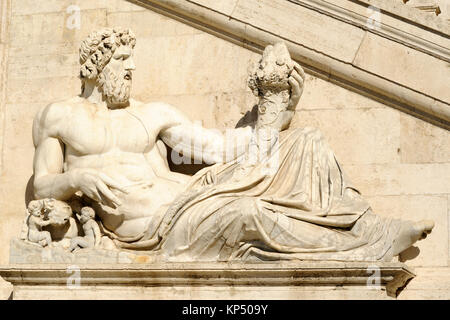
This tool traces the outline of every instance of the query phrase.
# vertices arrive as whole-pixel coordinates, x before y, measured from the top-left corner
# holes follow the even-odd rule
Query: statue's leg
[[[79,239],[78,242],[78,246],[82,248],[88,248],[89,246],[89,242],[83,237]]]
[[[52,242],[52,240],[51,235],[49,231],[44,231],[43,230],[42,235],[44,241],[45,239],[46,245],[50,245]]]
[[[80,243],[82,242],[83,238],[81,237],[76,237],[71,240],[70,248],[69,249],[71,252],[80,247],[81,247]]]
[[[40,232],[35,230],[29,230],[28,237],[28,241],[35,243],[37,243],[41,240],[42,240],[40,236]]]

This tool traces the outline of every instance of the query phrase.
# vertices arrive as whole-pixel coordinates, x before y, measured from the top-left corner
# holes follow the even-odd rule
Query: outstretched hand
[[[294,69],[289,77],[288,81],[291,87],[290,99],[289,102],[288,106],[288,110],[294,111],[298,103],[303,92],[304,85],[305,79],[305,74],[303,69],[302,68],[298,63],[294,62]]]

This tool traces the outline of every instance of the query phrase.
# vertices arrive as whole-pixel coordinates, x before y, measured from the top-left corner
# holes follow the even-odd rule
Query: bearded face
[[[131,89],[131,82],[132,74],[130,70],[123,69],[118,73],[112,68],[108,65],[106,65],[98,76],[97,81],[100,90],[102,91],[104,98],[109,105],[121,105],[126,103],[129,101]]]

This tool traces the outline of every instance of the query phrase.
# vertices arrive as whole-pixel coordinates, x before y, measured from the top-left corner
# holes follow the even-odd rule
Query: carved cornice
[[[338,285],[359,286],[366,287],[372,280],[375,274],[379,286],[385,290],[389,296],[396,297],[400,291],[415,274],[409,267],[402,263],[332,262],[313,262],[299,261],[297,262],[258,263],[175,263],[153,264],[116,264],[80,265],[80,285],[85,287],[94,286],[169,286],[174,289],[185,286],[241,286],[280,287]],[[18,265],[0,266],[0,276],[17,287],[24,286],[60,286],[63,290],[74,266],[59,264],[43,264],[39,265]]]
[[[295,39],[286,32],[290,26],[283,26],[283,20],[274,22],[282,26],[276,31],[263,21],[254,22],[259,18],[256,14],[251,19],[237,13],[240,4],[246,4],[240,0],[229,1],[234,6],[226,6],[221,2],[206,0],[187,0],[183,1],[167,0],[127,0],[162,14],[254,51],[261,52],[266,45],[283,40],[289,48],[292,58],[299,62],[304,68],[309,73],[413,115],[439,126],[450,129],[450,103],[444,94],[431,94],[409,84],[394,80],[390,76],[374,72],[365,67],[357,66],[352,59],[344,59],[335,52],[322,51],[317,47],[305,45],[300,36]],[[327,16],[343,24],[352,26],[370,34],[375,34],[381,39],[387,39],[416,52],[425,53],[427,57],[446,63],[450,62],[449,28],[439,20],[425,26],[429,18],[410,16],[408,11],[405,17],[398,15],[404,11],[413,8],[393,9],[380,0],[337,0],[332,2],[313,0],[273,0],[273,3],[302,7],[301,9]],[[369,28],[366,23],[369,16],[367,12],[369,5],[380,5],[380,11],[384,18],[379,28]],[[260,1],[258,10],[271,10],[263,7],[270,2]],[[449,68],[443,68],[442,72],[449,73]],[[360,49],[356,48],[355,57]]]

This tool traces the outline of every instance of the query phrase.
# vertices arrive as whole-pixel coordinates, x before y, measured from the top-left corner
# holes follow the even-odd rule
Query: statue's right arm
[[[54,104],[48,106],[40,111],[34,119],[33,128],[33,140],[35,148],[35,152],[33,164],[34,172],[34,188],[35,198],[39,199],[46,198],[54,198],[60,200],[68,200],[76,191],[82,191],[85,195],[94,200],[99,202],[112,204],[116,206],[120,205],[119,199],[111,192],[110,187],[115,188],[123,192],[128,192],[109,177],[102,173],[94,169],[85,168],[83,169],[75,169],[65,172],[63,171],[64,159],[64,144],[61,138],[60,130],[67,122],[67,115],[71,115],[71,111],[67,106]]]
[[[77,190],[73,184],[73,180],[70,172],[63,173],[64,153],[64,145],[58,136],[58,130],[59,122],[63,120],[62,110],[58,110],[58,106],[51,104],[38,112],[33,123],[33,141],[35,148],[35,152],[33,161],[34,179],[34,188],[35,198],[39,199],[46,198],[55,198],[61,200],[65,200],[71,197]]]

